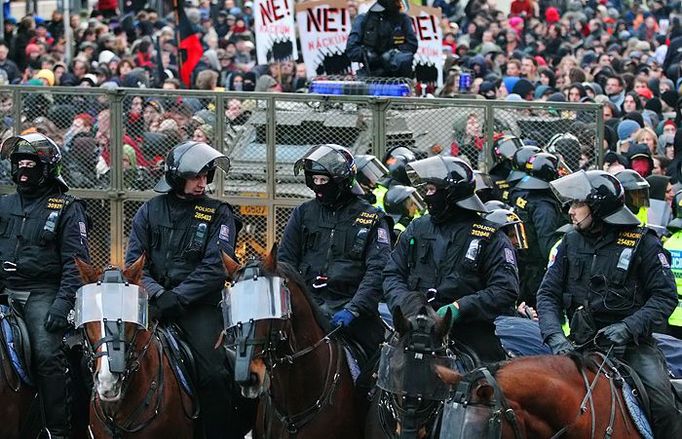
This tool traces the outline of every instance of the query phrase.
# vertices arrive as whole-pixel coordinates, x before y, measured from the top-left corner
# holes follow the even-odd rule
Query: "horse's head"
[[[414,316],[406,317],[398,306],[393,314],[396,334],[391,341],[383,346],[380,361],[378,386],[383,390],[382,395],[381,408],[392,414],[396,425],[395,435],[400,438],[424,438],[431,429],[444,400],[449,396],[449,388],[440,381],[434,368],[439,365],[451,366],[454,360],[448,350],[447,335],[449,330],[451,315],[449,311],[443,319],[439,318],[430,306],[422,306]],[[383,425],[385,432],[393,436],[392,426]]]
[[[501,430],[504,426],[502,422],[509,412],[500,404],[504,397],[494,395],[497,384],[491,372],[487,369],[481,368],[464,375],[453,369],[442,366],[436,366],[437,373],[442,381],[456,390],[454,399],[448,402],[445,407],[441,424],[449,439],[462,439],[474,437],[486,438],[491,437],[501,437]],[[501,390],[497,390],[501,396]]]
[[[147,328],[147,295],[139,286],[145,261],[143,255],[132,265],[122,270],[111,266],[99,271],[81,260],[76,260],[76,264],[85,285],[78,290],[76,299],[75,314],[76,327],[82,329],[86,340],[86,352],[90,358],[90,366],[96,390],[101,401],[111,402],[119,400],[121,396],[123,383],[127,375],[131,372],[134,352],[131,348],[139,331]]]
[[[277,249],[275,245],[265,259],[260,263],[253,261],[241,266],[223,252],[223,260],[228,276],[228,282],[223,293],[223,312],[229,352],[234,348],[235,362],[235,380],[241,388],[244,396],[250,398],[256,398],[266,391],[269,385],[268,366],[267,362],[271,361],[281,344],[287,341],[286,330],[292,310],[291,295],[287,279],[278,275],[279,271],[276,256]]]

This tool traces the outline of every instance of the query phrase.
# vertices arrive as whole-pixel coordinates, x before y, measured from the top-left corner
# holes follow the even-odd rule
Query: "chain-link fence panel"
[[[230,158],[231,168],[224,182],[224,195],[229,196],[258,197],[267,197],[267,179],[268,175],[266,139],[267,123],[267,112],[266,101],[230,97],[224,99],[223,136],[223,152]]]
[[[279,206],[275,206],[275,242],[281,242],[283,236],[284,230],[292,214],[294,209],[293,207]]]
[[[112,137],[111,106],[113,95],[97,89],[79,94],[62,90],[55,91],[45,88],[38,90],[20,90],[20,96],[18,132],[25,134],[33,132],[39,132],[49,137],[61,146],[63,155],[62,168],[62,177],[71,188],[88,189],[108,189],[111,185],[111,141]]]
[[[118,247],[117,243],[111,243],[111,229],[112,225],[111,216],[111,203],[109,200],[97,199],[85,199],[87,207],[87,213],[91,221],[91,226],[89,232],[88,242],[90,251],[90,255],[93,266],[98,267],[102,267],[109,264],[111,260],[111,252],[112,244]]]
[[[14,102],[13,93],[6,91],[0,91],[0,143],[14,134],[14,119],[15,115],[13,111],[14,107]],[[9,160],[0,158],[0,185],[9,185],[13,184],[11,178],[11,165]]]
[[[408,147],[416,152],[419,159],[435,155],[447,155],[460,157],[468,161],[474,169],[479,168],[478,164],[482,159],[483,147],[485,143],[485,108],[456,101],[450,101],[452,105],[447,107],[431,105],[427,103],[423,104],[392,102],[386,112],[386,133],[385,148],[387,152],[396,147]]]
[[[518,136],[527,144],[535,144],[549,152],[559,155],[571,170],[577,170],[581,165],[581,155],[583,160],[592,159],[594,163],[598,157],[596,110],[578,110],[539,105],[533,108],[518,108],[499,106],[493,108],[495,135],[510,134]]]
[[[123,117],[122,122],[124,133],[122,138],[123,148],[121,156],[123,185],[125,190],[150,190],[163,175],[163,168],[167,154],[175,146],[187,140],[203,142],[220,149],[219,143],[215,137],[217,120],[216,113],[216,98],[212,96],[182,96],[177,93],[166,93],[155,91],[142,91],[135,95],[126,95],[122,103]]]
[[[239,234],[235,252],[240,261],[243,262],[251,258],[261,259],[269,250],[267,236],[269,206],[245,205],[239,206],[233,206],[240,217],[242,221],[242,228]]]

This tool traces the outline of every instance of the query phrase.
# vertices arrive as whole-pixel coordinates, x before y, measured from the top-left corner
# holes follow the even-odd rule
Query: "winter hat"
[[[635,132],[640,129],[640,125],[636,122],[632,120],[623,120],[618,124],[617,131],[619,141],[624,141],[630,139]]]

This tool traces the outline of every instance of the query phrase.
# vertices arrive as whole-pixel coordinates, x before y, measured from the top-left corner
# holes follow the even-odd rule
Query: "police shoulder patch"
[[[527,200],[521,197],[517,197],[516,201],[515,202],[516,206],[517,206],[522,209],[526,209],[525,208],[527,204]]]
[[[514,251],[512,249],[508,248],[504,248],[505,255],[505,259],[507,263],[513,264],[517,263],[515,261]]]
[[[377,241],[380,243],[386,244],[390,244],[390,241],[389,236],[387,230],[380,226],[377,230]]]
[[[78,222],[80,234],[82,237],[87,237],[87,228],[85,223],[84,222]]]
[[[225,241],[229,241],[230,235],[230,228],[228,225],[222,224],[220,227],[219,235],[219,239]]]
[[[661,252],[662,253],[658,253],[658,257],[660,261],[663,268],[670,268],[670,264],[665,254]]]

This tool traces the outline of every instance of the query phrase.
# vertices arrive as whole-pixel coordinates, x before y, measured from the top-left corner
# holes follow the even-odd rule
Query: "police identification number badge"
[[[380,227],[377,230],[377,239],[379,243],[388,244],[390,243],[389,236],[388,238],[388,233],[384,228]]]

